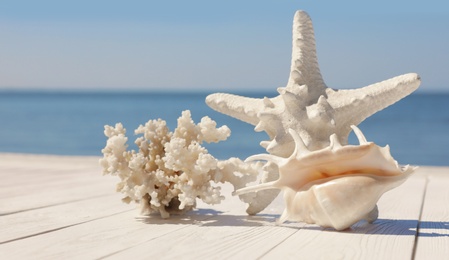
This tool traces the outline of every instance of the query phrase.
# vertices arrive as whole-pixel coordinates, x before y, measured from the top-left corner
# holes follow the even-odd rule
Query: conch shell
[[[240,195],[245,193],[274,188],[283,189],[286,207],[278,222],[282,223],[288,220],[305,222],[311,224],[317,224],[323,227],[332,227],[338,230],[344,230],[362,219],[372,222],[377,219],[378,213],[376,203],[384,193],[402,184],[416,168],[408,165],[401,168],[391,155],[388,146],[380,147],[372,142],[368,142],[362,132],[356,126],[351,126],[359,141],[360,145],[348,145],[342,146],[335,134],[331,135],[329,146],[316,151],[309,152],[299,134],[290,128],[289,132],[295,143],[295,149],[291,156],[287,158],[266,154],[255,155],[248,158],[247,161],[264,160],[277,164],[279,169],[279,180],[236,190],[234,195]]]

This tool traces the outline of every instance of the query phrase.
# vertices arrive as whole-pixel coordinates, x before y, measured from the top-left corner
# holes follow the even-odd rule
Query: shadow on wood
[[[377,219],[374,223],[370,224],[365,221],[361,221],[357,223],[350,228],[342,231],[337,231],[331,228],[323,228],[313,225],[302,227],[299,229],[314,230],[321,232],[339,232],[347,234],[358,234],[381,235],[410,236],[431,237],[449,237],[448,233],[449,229],[449,222],[426,221],[410,220]],[[425,229],[432,229],[434,232],[426,232]],[[441,230],[441,233],[436,233],[435,230]],[[296,228],[295,226],[290,228]],[[419,234],[417,233],[419,228]]]

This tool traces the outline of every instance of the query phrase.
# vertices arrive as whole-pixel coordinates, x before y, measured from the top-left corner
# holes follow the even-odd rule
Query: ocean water
[[[163,118],[172,131],[176,126],[177,120],[183,110],[190,110],[194,121],[198,123],[203,116],[209,116],[219,125],[228,125],[233,133],[227,141],[205,145],[213,156],[220,159],[226,159],[230,157],[238,157],[243,159],[251,155],[266,152],[259,145],[260,141],[267,139],[266,133],[255,133],[252,126],[214,111],[207,106],[204,101],[208,93],[159,93],[137,92],[20,92],[2,91],[0,95],[0,152],[72,155],[101,155],[101,149],[105,146],[106,138],[103,133],[104,125],[113,125],[121,121],[127,130],[131,150],[136,148],[132,144],[135,139],[134,129],[151,119]],[[408,97],[368,118],[359,126],[369,141],[373,141],[382,146],[389,144],[394,158],[401,164],[449,166],[449,94],[413,94]],[[272,97],[278,93],[238,93],[246,96],[259,97],[267,96]],[[355,138],[351,133],[350,143],[356,143]]]

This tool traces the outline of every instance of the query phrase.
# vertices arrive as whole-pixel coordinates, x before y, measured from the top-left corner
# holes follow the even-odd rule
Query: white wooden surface
[[[114,190],[117,179],[111,176],[102,176],[97,157],[72,157],[0,154],[0,259],[124,259],[128,258],[139,259],[449,259],[449,168],[435,167],[422,167],[403,185],[385,194],[379,202],[380,217],[374,224],[358,223],[349,230],[341,232],[301,223],[288,223],[278,227],[274,222],[283,209],[282,197],[278,197],[265,211],[256,216],[246,216],[243,202],[231,196],[229,187],[223,187],[224,194],[227,198],[223,204],[212,206],[199,203],[198,209],[183,216],[176,216],[168,220],[141,216],[135,206],[122,203]]]

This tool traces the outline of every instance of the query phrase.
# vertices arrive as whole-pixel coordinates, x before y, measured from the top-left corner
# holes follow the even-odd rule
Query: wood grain
[[[122,203],[119,194],[115,193],[116,177],[102,176],[97,157],[71,157],[0,154],[0,215],[0,259],[93,259],[104,258],[121,259],[125,258],[152,259],[348,259],[448,259],[449,251],[449,168],[423,167],[401,186],[385,194],[379,202],[380,218],[372,224],[359,222],[350,229],[340,232],[302,223],[287,223],[277,227],[275,220],[283,211],[283,200],[281,195],[263,212],[255,216],[246,216],[244,204],[231,195],[232,187],[224,185],[222,191],[227,198],[222,204],[212,206],[199,202],[197,210],[165,220],[157,216],[148,217],[140,216],[136,206]]]
[[[264,258],[271,259],[275,257],[294,259],[298,259],[305,256],[309,259],[410,259],[412,255],[418,223],[423,195],[425,188],[425,179],[420,173],[416,174],[399,187],[385,194],[378,203],[379,211],[379,219],[372,224],[364,222],[359,222],[349,230],[341,232],[337,232],[332,229],[325,229],[312,225],[307,225],[278,246],[265,255]]]
[[[118,194],[111,195],[59,205],[21,212],[16,214],[12,214],[0,217],[0,225],[2,228],[0,235],[0,244],[4,243],[7,241],[17,240],[50,232],[56,230],[88,222],[97,219],[106,217],[126,211],[135,210],[135,207],[122,203],[119,198]]]
[[[429,173],[424,205],[419,226],[419,231],[416,248],[415,259],[449,259],[449,170],[438,168],[430,168],[426,171]]]

